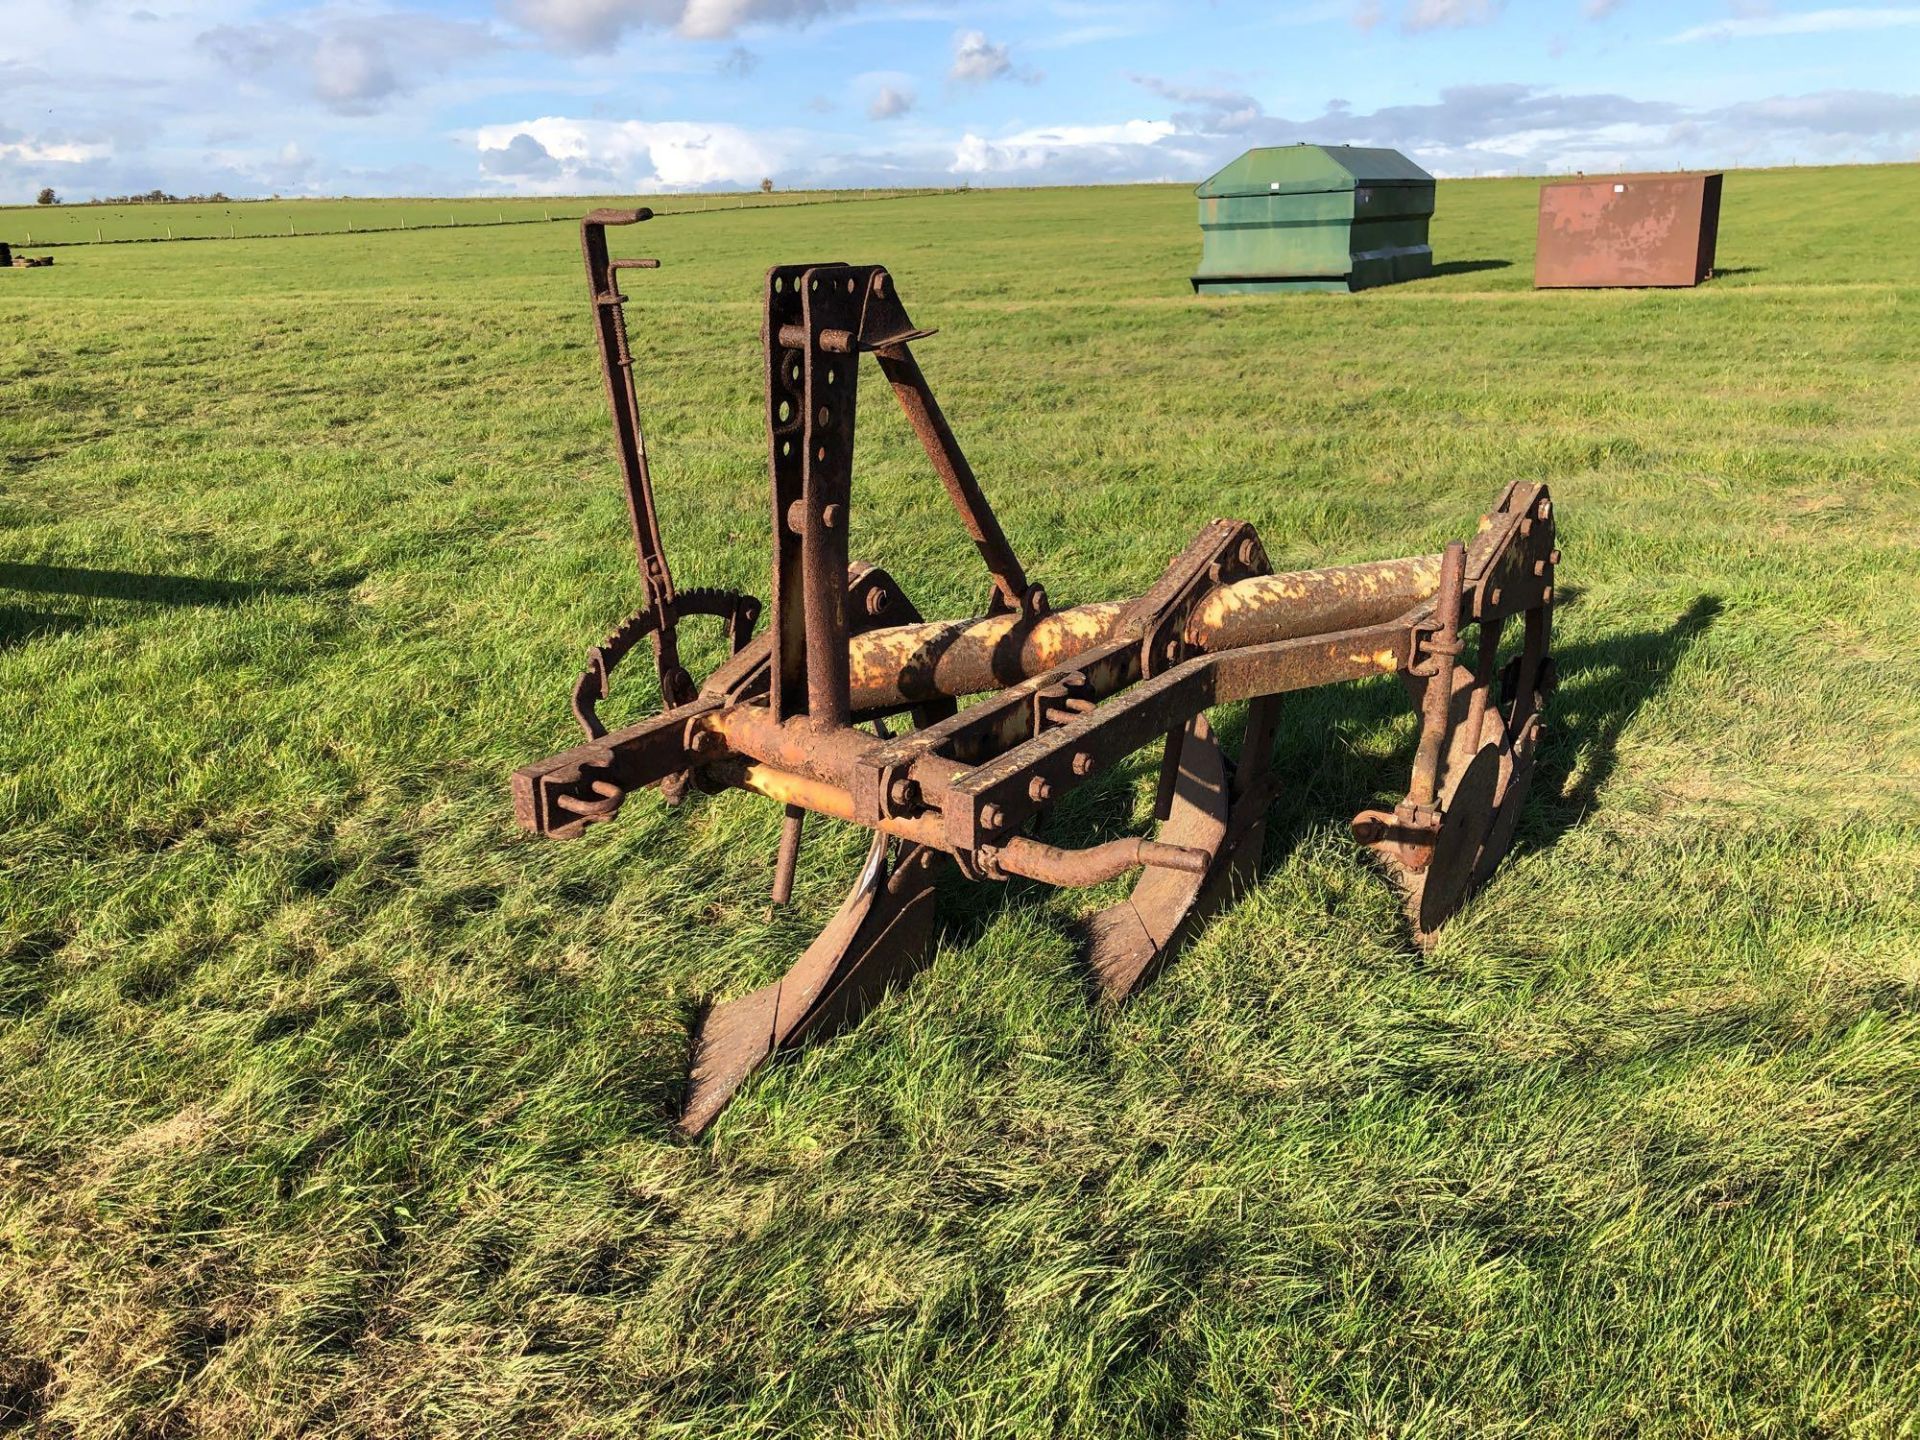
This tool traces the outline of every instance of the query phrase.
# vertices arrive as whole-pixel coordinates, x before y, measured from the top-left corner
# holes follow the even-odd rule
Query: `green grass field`
[[[274,237],[572,220],[598,205],[647,206],[663,216],[779,206],[902,198],[925,192],[873,190],[836,192],[796,191],[566,198],[554,199],[477,198],[325,199],[238,201],[221,204],[60,205],[0,207],[0,238],[18,247],[174,239]]]
[[[852,880],[861,836],[817,824],[788,910],[765,903],[778,810],[738,792],[669,811],[648,797],[575,844],[523,840],[511,826],[507,771],[573,741],[565,696],[583,653],[637,596],[571,226],[62,251],[54,269],[0,272],[0,1427],[53,1436],[1897,1436],[1920,1424],[1920,275],[1904,219],[1920,209],[1920,167],[1730,174],[1716,281],[1692,293],[1533,293],[1533,183],[1443,182],[1432,280],[1356,296],[1195,301],[1193,201],[1179,187],[990,193],[671,219],[620,236],[665,266],[629,284],[664,522],[680,583],[765,588],[767,518],[757,330],[758,277],[775,260],[885,261],[928,340],[917,351],[1031,573],[1062,603],[1136,593],[1209,517],[1253,520],[1282,568],[1434,551],[1518,476],[1552,483],[1562,532],[1561,689],[1520,844],[1492,885],[1424,956],[1344,824],[1404,787],[1415,731],[1393,683],[1315,692],[1290,704],[1262,880],[1128,1009],[1091,1007],[1064,926],[1106,895],[953,886],[935,966],[849,1034],[762,1074],[700,1145],[669,1139],[692,1005],[783,971]],[[894,570],[928,614],[970,614],[986,592],[972,548],[869,373],[853,551]],[[1118,816],[1151,806],[1146,763],[1104,789]],[[652,703],[644,680],[616,688],[622,716]]]

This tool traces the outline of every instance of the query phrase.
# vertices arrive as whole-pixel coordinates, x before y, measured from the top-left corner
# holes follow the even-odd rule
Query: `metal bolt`
[[[1533,529],[1534,523],[1531,518],[1526,518],[1521,520],[1518,527],[1518,533],[1523,539],[1531,536]]]
[[[1561,562],[1561,552],[1557,549],[1553,549],[1549,555],[1549,563],[1556,566]]]
[[[1088,751],[1078,751],[1072,756],[1071,767],[1074,776],[1083,777],[1091,774],[1095,767],[1095,759],[1092,753]]]
[[[1031,779],[1028,791],[1029,797],[1033,802],[1043,804],[1051,799],[1053,793],[1051,785],[1044,777],[1036,775]]]
[[[790,531],[796,535],[804,533],[806,512],[804,502],[800,500],[794,500],[790,505],[786,514],[786,524]]]
[[[1239,562],[1244,566],[1251,567],[1255,565],[1258,552],[1257,544],[1253,538],[1249,537],[1242,539],[1238,547],[1237,554]]]
[[[689,749],[697,756],[709,756],[723,748],[723,742],[720,736],[709,730],[701,729],[695,731],[689,739]]]
[[[1543,589],[1542,596],[1543,603],[1551,603],[1554,596],[1554,591],[1553,587],[1549,586]]]
[[[1544,577],[1547,569],[1547,562],[1543,560],[1535,561],[1532,568],[1532,574],[1536,577]]]
[[[1496,587],[1491,590],[1489,597],[1489,603],[1494,606],[1498,606],[1501,602],[1502,592],[1500,588]]]
[[[1000,830],[1005,822],[1005,813],[999,805],[990,803],[982,808],[979,815],[980,826],[985,831],[991,832]]]
[[[865,605],[868,616],[877,618],[882,615],[891,603],[892,597],[884,587],[876,587],[868,592]]]
[[[1543,522],[1550,520],[1552,513],[1552,507],[1550,499],[1542,498],[1539,502],[1535,512],[1539,520]]]
[[[838,529],[842,521],[843,511],[841,506],[835,503],[830,503],[821,510],[821,522],[824,529],[833,530]]]
[[[890,804],[896,812],[906,812],[917,811],[921,805],[921,793],[919,785],[909,777],[895,778],[889,788],[888,795]]]
[[[1164,657],[1170,663],[1176,662],[1180,659],[1181,651],[1181,644],[1178,639],[1167,641],[1164,651]]]

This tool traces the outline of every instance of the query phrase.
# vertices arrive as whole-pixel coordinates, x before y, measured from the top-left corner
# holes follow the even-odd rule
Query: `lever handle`
[[[647,611],[651,617],[657,667],[664,695],[672,692],[672,676],[679,671],[676,628],[675,592],[660,532],[617,273],[623,269],[657,269],[657,260],[611,260],[605,230],[609,226],[626,226],[652,218],[653,211],[644,207],[633,209],[596,209],[581,219],[582,247],[604,377]]]
[[[623,226],[651,219],[654,213],[650,208],[641,207],[634,209],[600,208],[589,212],[581,221],[583,229],[588,227]]]

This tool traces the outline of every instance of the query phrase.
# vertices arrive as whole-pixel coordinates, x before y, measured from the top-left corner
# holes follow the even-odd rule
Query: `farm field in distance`
[[[1138,594],[1207,519],[1252,520],[1280,570],[1436,551],[1519,477],[1551,483],[1562,542],[1558,696],[1519,843],[1491,884],[1424,955],[1346,821],[1405,788],[1414,721],[1392,680],[1307,693],[1287,704],[1261,879],[1124,1010],[1091,1005],[1066,926],[1118,892],[952,886],[936,963],[849,1034],[764,1071],[698,1145],[669,1138],[695,1004],[773,979],[831,915],[865,848],[851,828],[812,823],[792,906],[766,902],[779,809],[737,792],[670,810],[646,795],[577,843],[525,840],[513,829],[507,772],[575,741],[565,698],[585,654],[639,594],[571,225],[60,250],[54,268],[0,274],[0,1428],[59,1435],[1410,1437],[1907,1435],[1920,1402],[1920,275],[1904,223],[1920,206],[1920,166],[1728,173],[1716,280],[1693,292],[1533,292],[1534,181],[1441,181],[1433,279],[1351,295],[1194,299],[1195,205],[1185,186],[998,192],[680,216],[613,233],[619,253],[663,260],[625,283],[663,524],[678,583],[765,591],[768,557],[758,296],[768,264],[825,258],[887,263],[925,340],[915,350],[1029,572],[1061,604]],[[867,366],[852,553],[888,567],[930,617],[976,613],[986,578],[905,424]],[[1060,818],[1080,842],[1147,823],[1154,767],[1144,761]],[[605,709],[633,716],[657,698],[637,662]]]
[[[18,246],[79,244],[139,240],[275,237],[340,233],[356,230],[394,230],[574,219],[596,206],[649,207],[661,214],[701,214],[709,211],[898,198],[926,192],[877,190],[838,192],[777,191],[770,193],[681,193],[647,196],[532,198],[362,198],[229,201],[225,203],[155,203],[0,207],[0,238]]]

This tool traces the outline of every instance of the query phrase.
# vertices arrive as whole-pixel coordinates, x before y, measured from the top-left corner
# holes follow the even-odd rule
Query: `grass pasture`
[[[778,812],[738,793],[669,811],[645,796],[580,843],[523,841],[512,829],[506,772],[573,740],[564,697],[583,655],[636,594],[571,226],[64,250],[53,269],[0,272],[0,1428],[53,1436],[1889,1436],[1913,1434],[1920,1391],[1920,271],[1902,221],[1920,208],[1920,167],[1730,174],[1717,280],[1693,293],[1533,293],[1531,182],[1444,182],[1433,280],[1358,295],[1195,301],[1193,202],[1178,187],[997,192],[673,218],[621,236],[665,265],[629,284],[663,518],[680,584],[766,585],[756,293],[767,264],[819,256],[888,262],[926,341],[919,355],[1028,569],[1063,603],[1137,592],[1208,517],[1252,519],[1283,568],[1435,550],[1518,475],[1552,482],[1562,529],[1561,690],[1521,840],[1496,880],[1425,956],[1344,832],[1348,816],[1404,787],[1414,727],[1389,682],[1301,696],[1279,737],[1280,798],[1259,883],[1126,1010],[1090,1007],[1063,927],[1104,896],[953,887],[935,966],[848,1035],[762,1074],[698,1146],[667,1138],[692,1005],[774,977],[830,913],[858,861],[859,837],[815,824],[791,908],[765,904]],[[976,558],[868,370],[853,550],[894,570],[927,614],[968,614],[985,593]],[[1151,806],[1146,764],[1103,788],[1113,814]],[[628,680],[608,708],[647,706],[647,683]]]

